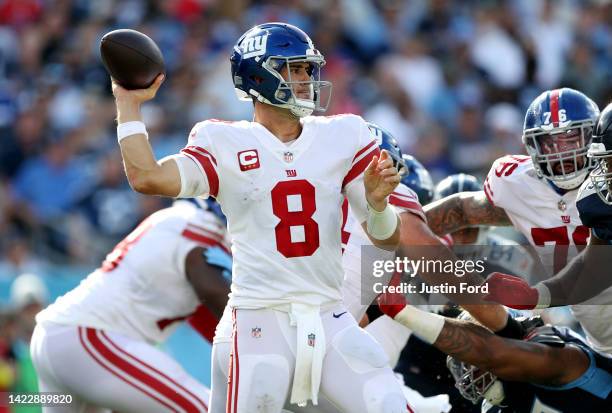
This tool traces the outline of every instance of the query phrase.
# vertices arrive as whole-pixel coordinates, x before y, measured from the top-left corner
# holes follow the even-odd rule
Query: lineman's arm
[[[225,268],[219,265],[210,264],[207,260],[207,248],[199,247],[195,247],[187,254],[185,264],[185,270],[187,279],[195,291],[202,304],[203,304],[216,316],[220,319],[226,304],[230,290],[230,282],[224,274]]]
[[[604,270],[610,266],[610,247],[607,242],[592,235],[588,246],[552,278],[540,282],[532,287],[523,278],[501,273],[493,273],[487,280],[489,294],[484,298],[488,301],[498,302],[510,307],[521,309],[543,308],[581,303],[597,295],[612,285],[612,277],[609,271]]]
[[[499,337],[482,327],[472,322],[447,318],[439,337],[433,345],[440,350],[460,360],[478,367],[506,380],[536,383],[546,385],[558,386],[566,384],[580,377],[589,367],[589,357],[580,349],[570,345],[560,348],[546,345]]]
[[[612,251],[607,241],[598,238],[592,234],[588,245],[582,252],[572,259],[568,265],[551,278],[542,282],[550,291],[550,306],[559,306],[581,303],[595,296],[612,285],[612,276],[610,272],[605,270],[612,262],[609,252]]]
[[[507,226],[512,224],[504,209],[492,205],[487,198],[484,191],[477,192],[464,192],[452,195],[427,205],[424,208],[429,225],[435,234],[442,236],[446,235],[467,227],[480,226]]]
[[[400,214],[402,227],[399,253],[403,255],[422,257],[427,260],[455,261],[459,258],[445,245],[439,239],[422,219],[410,212],[404,212]],[[447,294],[448,298],[456,303],[461,305],[480,322],[494,331],[503,330],[509,318],[507,312],[503,306],[499,305],[483,304],[484,300],[475,294]],[[430,285],[442,285],[446,283],[457,286],[462,282],[475,286],[482,284],[483,280],[478,274],[468,273],[462,277],[458,277],[454,274],[430,271],[420,271],[419,276]]]
[[[589,367],[590,359],[582,350],[570,345],[561,348],[500,337],[481,326],[470,321],[450,319],[439,315],[425,312],[411,306],[407,307],[395,316],[396,321],[400,322],[418,335],[425,333],[431,324],[443,323],[438,335],[434,338],[430,335],[432,344],[441,351],[466,363],[474,365],[483,370],[488,371],[505,380],[527,382],[555,386],[567,384],[579,378]]]
[[[158,162],[155,158],[147,137],[143,134],[136,134],[120,141],[120,146],[127,178],[131,187],[136,191],[146,194],[176,197],[181,192],[181,179],[177,163],[171,158],[166,158]],[[149,88],[138,90],[126,90],[114,81],[112,85],[117,111],[117,120],[119,124],[135,121],[143,122],[140,110],[141,104],[154,98],[163,80],[163,75],[159,75]]]

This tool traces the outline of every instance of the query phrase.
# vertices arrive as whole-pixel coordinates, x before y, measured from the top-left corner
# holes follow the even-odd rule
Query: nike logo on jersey
[[[343,315],[347,313],[347,311],[345,311],[343,312],[338,314],[334,313],[333,312],[333,317],[335,318],[339,318]]]

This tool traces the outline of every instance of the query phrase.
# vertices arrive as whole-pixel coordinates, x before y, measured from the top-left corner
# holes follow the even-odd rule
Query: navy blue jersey
[[[501,404],[506,407],[494,406],[483,404],[483,412],[492,413],[573,413],[612,412],[612,358],[594,350],[578,335],[566,327],[543,326],[538,328],[531,333],[526,340],[553,346],[559,346],[574,345],[583,350],[590,358],[590,365],[587,371],[580,377],[572,382],[560,387],[544,386],[526,383],[503,381],[505,397]]]
[[[580,218],[583,224],[591,229],[593,235],[600,239],[605,240],[612,244],[612,206],[605,203],[598,195],[593,184],[589,179],[581,187],[578,194],[576,203]]]

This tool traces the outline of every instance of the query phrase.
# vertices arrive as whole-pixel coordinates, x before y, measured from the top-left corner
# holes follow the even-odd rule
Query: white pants
[[[31,342],[31,356],[39,378],[39,392],[58,392],[72,395],[73,400],[70,405],[44,408],[44,413],[85,412],[106,413],[112,411],[124,413],[135,412],[208,412],[209,390],[191,376],[175,361],[166,354],[148,343],[115,333],[84,327],[47,323],[36,325]]]
[[[211,413],[226,413],[226,401],[230,401],[235,413],[277,413],[283,411],[283,406],[292,411],[299,411],[298,407],[288,404],[294,370],[296,346],[296,328],[289,325],[289,314],[269,309],[252,310],[236,309],[235,336],[233,343],[217,342],[213,347]],[[328,402],[342,412],[377,413],[402,413],[409,412],[401,387],[388,365],[387,358],[377,342],[367,333],[359,327],[354,319],[342,305],[321,314],[326,341],[326,354],[324,360],[320,391],[320,405],[313,409],[323,411],[323,404]],[[226,389],[230,348],[233,364],[232,379]]]

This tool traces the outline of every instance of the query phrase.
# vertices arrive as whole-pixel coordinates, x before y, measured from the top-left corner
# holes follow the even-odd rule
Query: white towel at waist
[[[319,306],[314,306],[296,303],[291,305],[290,314],[290,325],[297,327],[296,359],[294,376],[290,402],[304,407],[311,398],[314,405],[318,405],[318,394],[321,380],[322,366],[326,350],[326,341]]]

